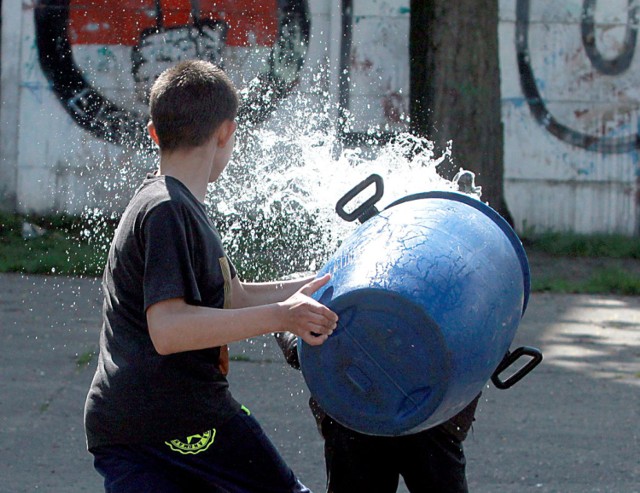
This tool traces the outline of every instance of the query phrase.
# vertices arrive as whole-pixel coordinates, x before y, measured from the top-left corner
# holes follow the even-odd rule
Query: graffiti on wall
[[[585,149],[602,153],[626,153],[640,148],[640,137],[637,131],[622,135],[611,135],[612,132],[588,133],[577,129],[563,122],[550,111],[541,93],[540,85],[532,67],[529,41],[531,0],[518,0],[516,8],[516,40],[517,60],[521,87],[532,114],[536,121],[555,137],[571,145]],[[621,75],[629,69],[634,55],[637,38],[638,15],[638,4],[633,0],[628,0],[627,13],[627,24],[622,42],[618,44],[618,55],[606,57],[599,50],[596,41],[596,31],[595,12],[597,5],[597,0],[583,0],[580,26],[582,47],[590,62],[592,71],[609,77]],[[586,76],[594,78],[593,73]]]
[[[121,145],[151,141],[140,138],[146,135],[146,102],[150,86],[162,70],[183,59],[195,58],[208,60],[225,68],[233,78],[233,70],[245,70],[251,81],[243,95],[239,117],[254,122],[262,121],[295,86],[306,55],[309,39],[310,19],[306,0],[39,0],[35,9],[36,43],[41,67],[60,103],[76,123],[97,137]],[[107,94],[119,90],[97,82],[101,71],[108,72],[112,80],[121,81],[125,71],[127,80],[120,83],[132,99],[125,105]],[[117,63],[117,53],[126,55]],[[83,56],[89,47],[92,56]]]
[[[253,76],[248,78],[240,117],[256,123],[265,120],[297,83],[309,43],[310,15],[307,0],[38,0],[35,11],[36,42],[41,67],[63,107],[78,124],[100,138],[119,144],[140,141],[140,136],[146,135],[146,96],[153,80],[163,69],[181,59],[194,58],[206,59],[225,67],[233,77],[233,72],[248,67]],[[399,70],[390,63],[399,56],[383,56],[396,44],[366,41],[381,34],[373,28],[375,16],[360,16],[358,23],[344,15],[352,10],[343,8],[343,28],[355,26],[361,37],[352,49],[341,47],[348,53],[340,72],[350,82],[341,84],[341,107],[356,112],[362,126],[382,119],[393,128],[401,128],[406,115],[406,92],[400,89],[407,84],[408,70]],[[580,128],[579,123],[555,114],[535,72],[530,49],[530,20],[531,0],[516,0],[516,52],[521,88],[535,121],[557,138],[573,146],[603,153],[625,153],[640,147],[638,131],[622,124],[612,131]],[[627,25],[616,56],[604,56],[597,44],[595,12],[598,6],[597,0],[583,0],[580,21],[581,52],[590,64],[590,71],[613,79],[628,73],[634,57],[637,40],[638,3],[628,0]],[[126,50],[126,64],[116,70],[128,76],[132,101],[123,104],[121,94],[113,95],[93,76],[117,49]],[[378,91],[388,95],[381,105],[367,99],[372,79],[387,83]],[[368,62],[374,58],[376,70],[389,69],[381,75],[372,71],[372,63],[358,64],[358,53]],[[91,56],[81,57],[88,46],[97,49]],[[409,28],[406,20],[400,20],[397,29]],[[352,5],[352,0],[343,0],[342,5]],[[363,108],[374,108],[361,115]]]

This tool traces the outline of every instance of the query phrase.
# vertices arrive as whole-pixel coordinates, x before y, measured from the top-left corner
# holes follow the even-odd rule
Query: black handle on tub
[[[336,211],[339,216],[346,221],[351,222],[358,220],[362,223],[375,215],[379,212],[374,204],[382,197],[384,190],[382,177],[376,174],[372,174],[349,191],[336,203]],[[349,214],[343,207],[371,184],[375,184],[375,192],[373,196],[368,199],[353,211]]]
[[[511,387],[530,372],[542,361],[543,357],[541,351],[536,348],[524,346],[507,353],[492,375],[491,380],[496,387],[500,389],[507,389]],[[500,374],[509,367],[517,360],[524,356],[530,356],[531,360],[505,380],[500,379]]]

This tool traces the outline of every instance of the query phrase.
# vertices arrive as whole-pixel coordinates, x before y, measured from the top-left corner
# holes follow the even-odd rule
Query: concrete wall
[[[616,232],[631,235],[640,234],[640,167],[638,159],[638,122],[640,102],[640,57],[636,56],[638,17],[638,2],[623,0],[597,1],[593,0],[502,0],[500,31],[503,114],[505,133],[505,187],[508,203],[520,228],[534,228],[538,231]]]
[[[408,42],[409,0],[201,0],[162,0],[159,11],[154,0],[80,0],[27,2],[6,0],[2,1],[2,32],[0,166],[0,206],[13,210],[45,212],[58,211],[78,212],[91,207],[117,211],[123,206],[138,178],[154,166],[143,131],[146,120],[145,90],[157,72],[178,59],[193,56],[222,62],[238,86],[246,89],[257,76],[261,83],[248,92],[256,118],[278,123],[287,118],[286,106],[297,100],[351,119],[347,131],[364,132],[371,130],[400,131],[407,129],[409,86]],[[624,0],[500,0],[500,52],[505,139],[505,188],[509,206],[519,229],[640,234],[640,168],[638,156],[639,59],[635,55],[637,24],[635,2]],[[279,87],[280,105],[266,115],[259,112],[259,99],[272,85]]]

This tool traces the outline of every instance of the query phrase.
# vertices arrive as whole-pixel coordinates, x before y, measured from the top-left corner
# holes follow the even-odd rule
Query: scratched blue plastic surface
[[[525,309],[529,293],[529,268],[525,252],[515,233],[499,215],[482,202],[462,194],[450,192],[431,192],[410,197],[389,207],[364,223],[349,237],[320,271],[332,273],[332,281],[313,296],[337,312],[340,317],[339,327],[324,345],[312,347],[299,340],[299,354],[304,378],[312,394],[327,413],[342,424],[362,433],[390,436],[416,432],[442,423],[464,408],[483,388],[508,350]]]

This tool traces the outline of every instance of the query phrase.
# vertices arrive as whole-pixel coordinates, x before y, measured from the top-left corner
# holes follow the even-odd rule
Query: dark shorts
[[[327,416],[322,422],[322,432],[325,439],[325,454],[328,478],[328,493],[396,493],[401,475],[410,493],[464,493],[468,491],[466,477],[466,462],[461,440],[440,426],[411,435],[392,437],[370,436],[347,429]]]
[[[308,489],[298,481],[293,472],[286,464],[259,424],[247,411],[243,410],[220,427],[187,437],[183,437],[160,444],[139,444],[104,446],[92,449],[95,468],[105,479],[105,492],[110,493],[183,493],[311,493]]]

